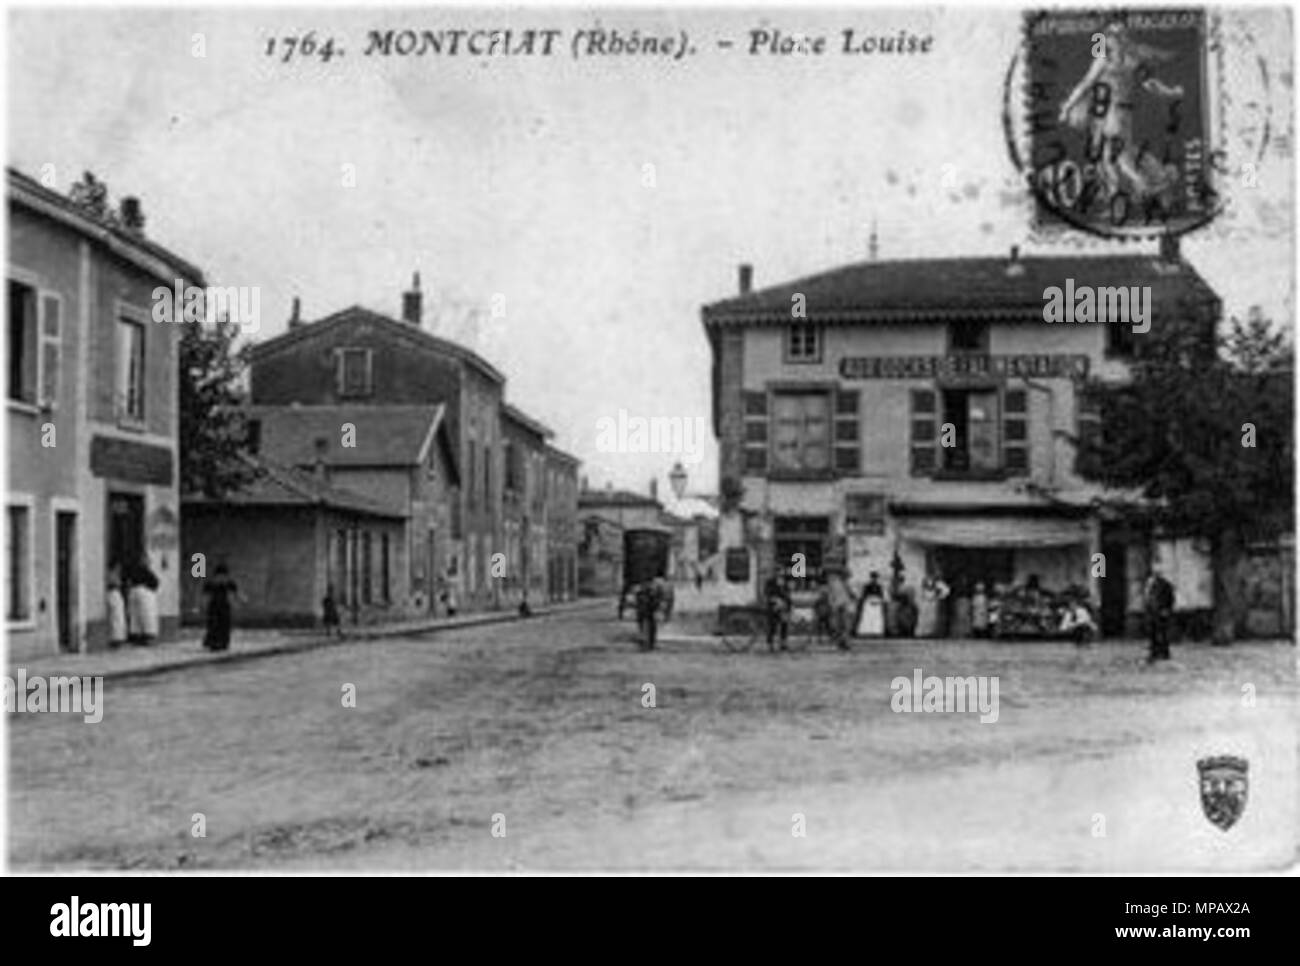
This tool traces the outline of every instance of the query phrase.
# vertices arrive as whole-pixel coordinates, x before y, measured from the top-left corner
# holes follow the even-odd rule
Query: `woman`
[[[884,593],[879,581],[879,573],[872,571],[863,589],[859,607],[857,634],[863,637],[884,637]]]
[[[128,635],[126,603],[122,587],[122,568],[116,563],[110,567],[107,579],[106,598],[109,638],[109,647],[116,649],[126,642]]]
[[[917,636],[924,638],[939,637],[943,603],[951,591],[939,575],[926,575],[922,583],[918,617]]]
[[[127,608],[131,643],[141,646],[151,645],[157,639],[159,627],[156,592],[160,582],[149,566],[147,555],[142,555],[131,571],[128,582]]]
[[[229,648],[232,619],[232,599],[238,596],[237,586],[229,576],[227,567],[224,563],[217,566],[214,577],[204,584],[203,591],[208,596],[207,619],[207,627],[202,646],[213,651],[223,651]]]

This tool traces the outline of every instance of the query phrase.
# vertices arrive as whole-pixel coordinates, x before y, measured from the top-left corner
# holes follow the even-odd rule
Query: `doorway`
[[[1102,635],[1109,637],[1122,636],[1125,632],[1128,584],[1126,544],[1120,542],[1104,540],[1101,548],[1106,567],[1105,579],[1101,580],[1101,607],[1100,618]]]
[[[57,511],[55,520],[56,544],[55,550],[56,564],[55,586],[56,596],[55,607],[58,647],[61,652],[74,652],[78,650],[77,618],[77,587],[76,568],[78,556],[76,544],[77,536],[76,523],[78,514],[68,511]]]
[[[110,492],[108,498],[109,504],[108,551],[107,558],[110,567],[115,566],[120,568],[133,567],[141,561],[144,553],[144,499],[142,495],[117,492]]]

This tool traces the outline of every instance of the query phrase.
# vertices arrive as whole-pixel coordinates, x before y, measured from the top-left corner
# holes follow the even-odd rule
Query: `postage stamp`
[[[1207,24],[1205,10],[1154,9],[1087,12],[1060,9],[1025,13],[1022,58],[1023,127],[1012,150],[1033,194],[1039,221],[1054,221],[1103,236],[1142,237],[1185,232],[1209,223],[1223,208],[1215,182],[1212,104],[1214,95],[1208,72]]]

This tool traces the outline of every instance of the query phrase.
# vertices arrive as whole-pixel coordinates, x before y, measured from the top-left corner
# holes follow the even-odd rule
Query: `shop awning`
[[[991,518],[949,516],[937,517],[910,517],[898,521],[898,534],[902,540],[925,544],[988,548],[1047,548],[1090,543],[1092,534],[1090,521],[1083,519],[1050,519],[1010,516]]]

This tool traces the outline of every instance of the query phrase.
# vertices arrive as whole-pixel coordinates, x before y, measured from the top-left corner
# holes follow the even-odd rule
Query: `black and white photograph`
[[[1274,875],[1294,871],[1300,839],[1296,647],[1294,9],[1284,6],[569,5],[11,6],[5,11],[7,228],[3,861],[9,874],[207,877],[222,875]],[[1173,930],[1220,943],[1251,935],[1249,910],[1210,908],[1231,891],[1213,886],[1199,910],[1149,888],[1096,915],[1096,928]],[[102,912],[116,878],[68,892],[36,930],[54,937],[119,936],[148,945],[149,919]]]

